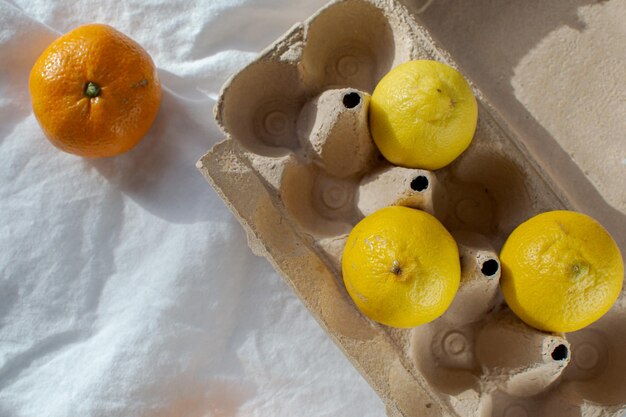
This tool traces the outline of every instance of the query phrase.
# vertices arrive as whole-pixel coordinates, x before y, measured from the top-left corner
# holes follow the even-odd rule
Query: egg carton
[[[549,334],[528,327],[508,310],[499,292],[500,266],[497,251],[514,228],[536,213],[570,207],[566,197],[541,169],[475,86],[480,116],[471,147],[449,166],[433,172],[392,166],[381,157],[371,139],[368,126],[368,106],[371,93],[381,77],[398,64],[415,59],[432,59],[457,67],[448,54],[439,47],[403,4],[388,0],[347,0],[332,2],[303,23],[297,24],[225,84],[215,110],[216,120],[227,137],[197,163],[201,171],[245,228],[251,249],[271,262],[330,336],[381,397],[390,416],[551,416],[618,416],[626,405],[626,298],[623,293],[607,316],[582,331],[566,334]],[[341,254],[350,229],[366,215],[388,205],[404,205],[424,210],[436,216],[456,238],[461,256],[462,276],[460,288],[448,311],[434,322],[411,329],[396,329],[373,322],[360,313],[346,293],[341,275]]]

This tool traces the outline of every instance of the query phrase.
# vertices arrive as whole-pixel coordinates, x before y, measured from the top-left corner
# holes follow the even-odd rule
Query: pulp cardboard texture
[[[507,309],[499,292],[500,264],[496,253],[510,232],[527,218],[538,213],[571,206],[566,196],[526,151],[523,143],[511,133],[479,91],[474,89],[479,105],[478,127],[471,147],[449,166],[434,172],[390,166],[379,154],[370,137],[367,117],[369,96],[380,78],[394,66],[413,59],[433,59],[456,66],[450,57],[438,47],[402,4],[384,0],[348,0],[333,2],[305,22],[295,26],[225,84],[216,108],[216,119],[227,137],[199,160],[198,167],[245,227],[252,250],[271,261],[319,322],[384,400],[389,416],[577,416],[618,415],[626,403],[626,357],[620,353],[626,345],[626,330],[620,318],[626,310],[626,298],[623,293],[611,311],[593,326],[571,334],[547,334],[526,326]],[[434,322],[411,329],[394,329],[370,321],[357,310],[344,289],[341,273],[341,254],[349,231],[360,219],[382,207],[396,204],[419,208],[437,216],[458,241],[462,264],[461,288],[448,311]]]

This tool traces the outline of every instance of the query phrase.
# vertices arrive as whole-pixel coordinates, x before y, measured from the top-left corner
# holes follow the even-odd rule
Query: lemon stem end
[[[399,265],[399,262],[396,260],[394,260],[392,264],[391,272],[395,275],[399,276],[402,274],[402,270]]]
[[[572,278],[574,279],[578,279],[584,277],[589,271],[589,265],[583,262],[579,263],[576,263],[572,268]]]

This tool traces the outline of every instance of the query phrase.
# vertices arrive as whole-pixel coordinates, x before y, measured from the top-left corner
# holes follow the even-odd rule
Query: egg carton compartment
[[[499,291],[500,265],[497,253],[511,230],[531,216],[549,210],[568,208],[569,202],[506,126],[480,92],[473,88],[480,108],[477,129],[471,147],[449,166],[434,172],[393,166],[384,160],[371,139],[368,126],[369,97],[380,78],[396,65],[414,59],[433,59],[457,67],[449,56],[435,44],[402,3],[386,0],[346,0],[332,2],[306,21],[296,25],[225,84],[215,110],[216,120],[227,137],[198,161],[198,167],[245,228],[252,250],[272,262],[325,330],[383,399],[390,416],[617,416],[626,406],[626,321],[626,298],[623,292],[615,306],[603,319],[583,330],[567,334],[548,334],[528,327],[508,310]],[[363,217],[388,205],[402,205],[422,209],[436,216],[456,238],[461,258],[462,274],[460,289],[446,314],[432,322],[412,329],[394,329],[369,320],[357,310],[344,288],[341,272],[341,253],[350,230]]]

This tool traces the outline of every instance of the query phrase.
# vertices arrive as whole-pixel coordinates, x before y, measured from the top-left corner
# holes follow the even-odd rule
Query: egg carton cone
[[[389,0],[347,0],[332,2],[303,23],[298,23],[225,84],[215,109],[215,117],[225,137],[198,162],[199,169],[245,228],[251,249],[271,262],[329,335],[385,402],[389,416],[507,416],[617,416],[626,406],[626,304],[624,293],[606,317],[581,331],[567,334],[548,334],[528,327],[506,308],[499,289],[500,265],[497,252],[513,229],[528,218],[545,211],[573,207],[564,194],[525,149],[523,141],[514,135],[477,88],[473,88],[480,113],[472,145],[452,164],[440,170],[430,171],[392,166],[379,153],[370,136],[368,121],[369,96],[382,76],[401,63],[417,59],[433,59],[458,68],[450,56],[437,45],[404,4]],[[349,231],[364,216],[389,205],[403,205],[427,211],[437,217],[455,237],[460,250],[462,273],[460,289],[446,314],[432,322],[412,329],[396,329],[370,321],[356,308],[345,289],[341,274],[341,256]]]

